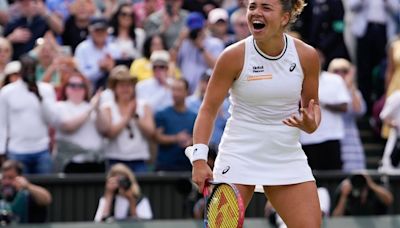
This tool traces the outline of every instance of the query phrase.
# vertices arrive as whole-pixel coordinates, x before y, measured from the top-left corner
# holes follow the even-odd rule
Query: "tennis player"
[[[321,214],[315,181],[299,141],[300,130],[311,133],[316,130],[320,122],[320,109],[318,105],[318,94],[319,58],[315,49],[299,40],[292,37],[285,33],[289,25],[294,22],[304,7],[304,0],[249,0],[247,8],[247,20],[252,36],[226,48],[218,59],[194,127],[194,144],[191,149],[192,153],[187,154],[193,165],[192,178],[202,192],[206,180],[211,179],[215,181],[235,184],[239,190],[246,207],[250,201],[256,186],[263,186],[264,192],[288,227],[296,227],[319,228],[321,224]],[[228,121],[224,132],[213,172],[207,164],[208,143],[216,115],[228,91],[230,91],[231,117]]]

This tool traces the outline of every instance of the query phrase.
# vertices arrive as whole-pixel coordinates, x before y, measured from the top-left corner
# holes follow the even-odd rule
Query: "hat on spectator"
[[[94,17],[90,20],[89,29],[97,30],[100,29],[107,29],[109,26],[108,20],[106,18],[102,17]]]
[[[135,83],[137,82],[137,78],[136,77],[132,77],[130,74],[128,67],[124,65],[117,65],[110,71],[109,78],[109,87],[113,89],[118,81],[129,81],[133,83]]]
[[[21,63],[18,61],[14,61],[10,62],[5,66],[4,73],[5,76],[13,74],[20,73],[21,69]]]
[[[169,65],[170,57],[168,51],[164,50],[156,50],[155,52],[154,50],[150,57],[150,60],[153,66],[156,65],[165,65],[163,66]]]
[[[214,24],[218,22],[219,21],[223,21],[227,22],[229,17],[227,11],[225,9],[221,8],[216,8],[212,10],[211,10],[208,15],[208,21],[210,24]]]
[[[351,67],[351,63],[346,59],[342,58],[335,58],[329,63],[328,70],[329,72],[333,72],[335,70],[341,69],[350,70]]]
[[[204,27],[205,22],[205,18],[204,17],[201,13],[197,12],[192,12],[187,16],[186,23],[186,24],[190,31],[191,30],[200,29]]]

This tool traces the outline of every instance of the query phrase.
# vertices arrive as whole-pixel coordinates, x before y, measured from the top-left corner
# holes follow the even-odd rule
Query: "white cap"
[[[19,73],[20,73],[21,69],[21,63],[18,61],[11,61],[13,62],[9,62],[5,67],[4,72],[3,72],[5,76],[12,74]]]
[[[227,11],[225,9],[221,8],[216,8],[212,10],[211,10],[208,15],[208,19],[209,23],[214,24],[220,20],[226,21],[227,22],[229,17]]]
[[[150,60],[153,65],[168,65],[170,60],[170,56],[168,51],[162,50],[156,50],[158,51],[153,51],[151,55]]]

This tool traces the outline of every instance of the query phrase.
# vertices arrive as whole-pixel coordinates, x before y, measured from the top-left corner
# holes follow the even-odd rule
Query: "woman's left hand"
[[[311,99],[307,108],[300,108],[300,116],[293,115],[287,119],[283,120],[283,123],[287,125],[292,127],[296,127],[308,133],[312,133],[313,132],[317,129],[318,125],[315,116],[316,109],[318,109],[319,108],[317,104],[316,105],[313,99]]]

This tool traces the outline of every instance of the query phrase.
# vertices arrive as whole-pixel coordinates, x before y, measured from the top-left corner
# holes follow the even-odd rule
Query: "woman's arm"
[[[152,138],[155,132],[155,124],[153,114],[150,107],[147,105],[145,105],[144,108],[144,113],[143,117],[139,117],[138,122],[138,124],[139,128],[146,138]]]
[[[319,84],[320,64],[318,54],[316,50],[312,47],[299,40],[295,40],[296,47],[299,57],[302,68],[303,69],[304,77],[301,95],[301,100],[300,117],[294,115],[282,121],[286,124],[286,125],[299,128],[305,132],[310,133],[314,132],[318,127],[320,123],[321,119],[321,113],[319,105],[318,90]]]
[[[387,63],[385,79],[385,91],[386,93],[388,89],[394,73],[394,67],[393,50],[393,46],[391,45],[388,51],[387,58]]]

